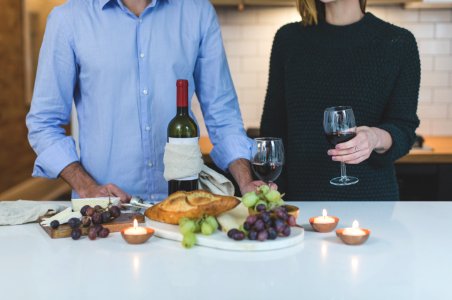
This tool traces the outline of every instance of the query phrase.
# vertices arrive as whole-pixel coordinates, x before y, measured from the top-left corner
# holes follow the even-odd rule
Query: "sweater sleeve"
[[[283,46],[282,44],[283,40],[282,35],[283,27],[276,34],[273,43],[270,60],[269,76],[267,90],[260,127],[260,135],[265,136],[278,137],[283,139],[284,144],[286,144],[287,130],[286,105],[284,95],[284,69]]]
[[[417,108],[420,82],[420,62],[418,50],[415,38],[411,33],[407,32],[408,33],[397,41],[397,56],[400,62],[399,72],[390,97],[386,107],[382,121],[377,127],[386,131],[391,135],[392,141],[392,145],[390,149],[384,153],[380,154],[373,152],[369,159],[369,163],[376,166],[391,164],[396,160],[408,153],[414,142],[415,138],[415,131],[419,124],[419,120],[416,112]]]

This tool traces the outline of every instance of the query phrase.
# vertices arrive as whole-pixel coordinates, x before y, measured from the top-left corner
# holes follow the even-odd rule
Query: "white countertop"
[[[91,241],[87,238],[76,241],[69,239],[52,239],[36,224],[13,226],[0,226],[0,299],[80,299],[84,300],[139,299],[207,299],[211,300],[258,299],[305,299],[314,297],[333,300],[370,299],[452,299],[452,217],[452,202],[294,202],[302,209],[298,222],[306,228],[305,240],[299,245],[287,249],[263,252],[231,252],[201,247],[186,250],[177,242],[153,237],[144,245],[129,245],[124,242],[119,233],[111,234],[108,238]],[[372,230],[369,240],[362,246],[348,246],[340,242],[334,232],[323,234],[312,232],[308,223],[309,217],[321,215],[321,208],[327,208],[330,214],[341,218],[338,228],[351,226],[353,219],[358,219],[362,227]]]

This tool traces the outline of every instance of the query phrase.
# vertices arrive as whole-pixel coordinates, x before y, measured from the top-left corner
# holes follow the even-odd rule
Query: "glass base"
[[[343,177],[337,177],[330,180],[330,182],[332,185],[341,186],[346,186],[355,184],[360,180],[356,177],[350,176],[345,176]]]

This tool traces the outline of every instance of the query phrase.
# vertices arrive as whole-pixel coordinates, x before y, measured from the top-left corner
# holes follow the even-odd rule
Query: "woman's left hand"
[[[328,155],[332,156],[332,161],[337,161],[344,162],[348,164],[358,164],[365,160],[369,158],[373,150],[377,147],[378,141],[378,136],[374,129],[366,126],[356,127],[356,137],[344,143],[337,144],[335,148],[328,150]]]

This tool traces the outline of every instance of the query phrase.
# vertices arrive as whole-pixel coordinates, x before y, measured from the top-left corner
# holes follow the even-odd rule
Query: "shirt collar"
[[[98,0],[100,1],[100,5],[103,10],[104,8],[108,3],[112,1],[116,1],[116,2],[119,0]],[[152,3],[151,1],[150,7],[154,7],[159,0],[152,0]]]

